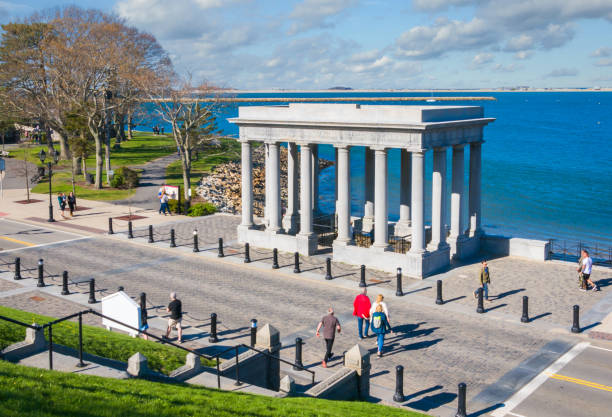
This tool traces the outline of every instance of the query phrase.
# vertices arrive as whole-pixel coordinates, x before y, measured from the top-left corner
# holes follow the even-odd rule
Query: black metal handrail
[[[38,325],[29,325],[27,324],[11,318],[0,315],[0,319],[25,327],[36,330],[38,330],[42,328],[42,326]]]
[[[307,369],[303,366],[283,359],[278,356],[273,355],[269,353],[255,348],[245,344],[241,344],[239,345],[255,351],[259,353],[263,354],[271,358],[276,359],[282,362],[293,366],[299,369],[310,373],[312,378],[312,384],[314,384],[315,376],[315,372],[311,370]]]

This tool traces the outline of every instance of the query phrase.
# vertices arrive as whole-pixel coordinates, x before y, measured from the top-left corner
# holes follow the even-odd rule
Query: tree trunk
[[[106,180],[108,186],[110,186],[110,180],[109,171],[111,170],[110,157],[110,136],[107,131],[105,143],[105,154],[104,158],[105,158]]]
[[[86,158],[84,156],[81,160],[82,168],[82,175],[83,173],[84,180],[86,180],[87,168],[86,162]]]
[[[82,165],[81,167],[83,157],[77,157],[73,156],[73,160],[75,168],[75,175],[81,175],[83,174]]]
[[[25,182],[27,197],[27,201],[29,202],[30,200],[29,183],[28,166],[26,154],[26,150],[24,150],[24,160],[25,178]]]
[[[116,123],[117,129],[116,136],[117,134],[117,142],[121,142],[126,140],[125,131],[125,121],[126,119],[125,114],[115,116],[117,117]]]
[[[102,145],[102,139],[97,132],[94,136],[96,152],[96,173],[94,187],[96,189],[102,189],[102,175],[104,160]]]
[[[128,128],[127,133],[128,131],[127,139],[130,140],[133,138],[132,132],[133,120],[132,114],[131,111],[128,115],[127,120],[127,126]]]
[[[181,148],[181,157],[183,177],[184,189],[184,197],[186,203],[190,203],[191,197],[189,193],[190,187],[190,179],[191,163],[191,159],[188,152]]]
[[[65,160],[69,159],[70,157],[70,152],[66,135],[60,132],[58,132],[58,134],[60,142],[60,159]]]
[[[47,142],[48,150],[48,156],[52,161],[53,157],[54,147],[53,148],[52,130],[46,126],[45,130]]]

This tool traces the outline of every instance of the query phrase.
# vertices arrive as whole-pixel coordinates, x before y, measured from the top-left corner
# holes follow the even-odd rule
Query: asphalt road
[[[0,253],[12,250],[29,247],[48,245],[54,243],[68,241],[81,238],[82,236],[74,233],[58,231],[53,229],[43,227],[14,221],[6,219],[0,219]]]
[[[252,318],[257,318],[260,324],[269,323],[279,329],[282,338],[297,334],[309,336],[329,305],[333,305],[343,322],[344,329],[336,341],[336,355],[358,343],[356,324],[352,317],[352,301],[358,291],[333,286],[333,282],[318,284],[281,272],[269,273],[250,266],[235,266],[194,254],[190,250],[164,249],[109,238],[101,237],[17,250],[11,256],[19,254],[24,265],[34,265],[38,258],[44,258],[46,271],[51,274],[58,274],[66,268],[74,281],[95,278],[97,289],[112,292],[121,284],[131,296],[145,291],[149,300],[159,306],[166,305],[170,291],[176,291],[183,302],[184,309],[193,318],[205,320],[215,311],[226,329],[244,329]],[[456,407],[456,389],[459,382],[468,383],[468,398],[472,397],[531,356],[551,340],[560,337],[530,326],[512,324],[483,315],[463,314],[441,308],[430,308],[410,302],[410,298],[388,299],[392,324],[397,331],[387,339],[388,350],[384,358],[372,358],[372,383],[393,392],[395,380],[394,370],[397,365],[404,365],[406,405],[431,414],[444,416],[452,415]],[[305,337],[304,362],[315,368],[321,361],[322,341]],[[362,342],[368,349],[375,351],[373,338]],[[485,406],[470,411],[482,415],[488,411]],[[282,354],[292,359],[293,349],[285,349]],[[231,344],[232,340],[228,338],[223,342]]]

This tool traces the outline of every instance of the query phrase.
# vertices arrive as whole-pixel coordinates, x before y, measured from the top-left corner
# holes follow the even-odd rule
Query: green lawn
[[[175,152],[176,148],[173,138],[169,135],[157,136],[147,133],[135,132],[132,140],[121,143],[121,148],[111,152],[111,165],[113,169],[123,166],[131,166],[140,165]],[[135,190],[114,189],[106,186],[106,172],[103,168],[103,189],[97,190],[85,182],[82,175],[76,177],[75,189],[77,198],[105,201],[124,199],[135,193]],[[71,161],[60,161],[58,165],[53,167],[52,189],[53,193],[63,192],[67,193],[72,191],[71,174]],[[42,148],[47,152],[47,146],[40,145],[27,148],[20,148],[11,151],[11,157],[22,159],[25,152],[29,161],[40,165],[38,154]],[[46,176],[31,190],[35,193],[48,193],[48,180]],[[87,157],[87,167],[90,174],[95,175],[95,156]],[[60,148],[56,144],[56,149]]]
[[[138,351],[148,358],[149,367],[154,370],[166,374],[179,367],[184,365],[187,352],[177,348],[114,332],[110,332],[102,328],[83,325],[83,348],[85,352],[125,362]],[[74,321],[66,321],[53,326],[53,339],[56,343],[78,349],[78,322]],[[25,328],[0,319],[0,350],[13,343],[21,341],[25,338]],[[0,305],[0,315],[15,319],[28,324],[35,322],[40,325],[56,319],[11,308]],[[211,362],[203,361],[204,365],[215,365]]]
[[[269,416],[298,417],[314,416],[389,417],[401,416],[416,417],[425,415],[370,403],[331,401],[308,398],[274,398],[238,393],[226,392],[182,384],[163,384],[134,379],[126,380],[113,380],[92,376],[63,373],[26,367],[0,361],[0,415],[27,417],[65,416],[76,417],[113,416],[154,416],[158,417],[195,416],[235,417],[242,416],[265,417]]]
[[[192,195],[195,196],[195,189],[203,175],[212,171],[216,166],[227,162],[240,160],[241,154],[241,146],[239,142],[234,139],[221,138],[221,147],[211,147],[199,152],[197,158],[194,155],[194,160],[192,161],[191,180]],[[181,161],[176,161],[167,167],[166,172],[166,183],[170,185],[178,185],[183,186],[182,168]]]
[[[149,133],[139,132],[134,132],[133,139],[122,143],[120,149],[111,151],[111,164],[114,170],[120,166],[129,166],[140,165],[163,156],[176,152],[176,145],[171,135],[154,135]],[[47,145],[31,145],[27,150],[29,160],[40,165],[38,154],[42,148],[47,152]],[[10,156],[19,158],[23,157],[24,148],[10,150]],[[88,168],[95,168],[95,155],[93,154],[87,158],[87,164]],[[71,161],[60,161],[58,169],[70,169],[71,165]],[[59,144],[55,143],[55,147],[59,152]]]

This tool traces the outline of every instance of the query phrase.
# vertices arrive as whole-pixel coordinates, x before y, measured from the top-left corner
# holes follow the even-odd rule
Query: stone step
[[[284,397],[285,394],[257,386],[243,382],[238,386],[235,385],[235,379],[220,376],[221,390],[229,391],[242,392],[267,396],[272,397]],[[185,381],[186,383],[203,386],[209,388],[217,389],[218,385],[216,372],[205,371]]]
[[[77,367],[78,361],[78,354],[75,350],[59,345],[54,345],[53,358],[53,369],[58,371],[99,376],[108,378],[123,379],[130,378],[126,371],[127,367],[126,363],[83,353],[84,359],[85,367]],[[23,358],[16,362],[21,365],[45,369],[49,369],[49,353],[46,349],[45,351]]]

